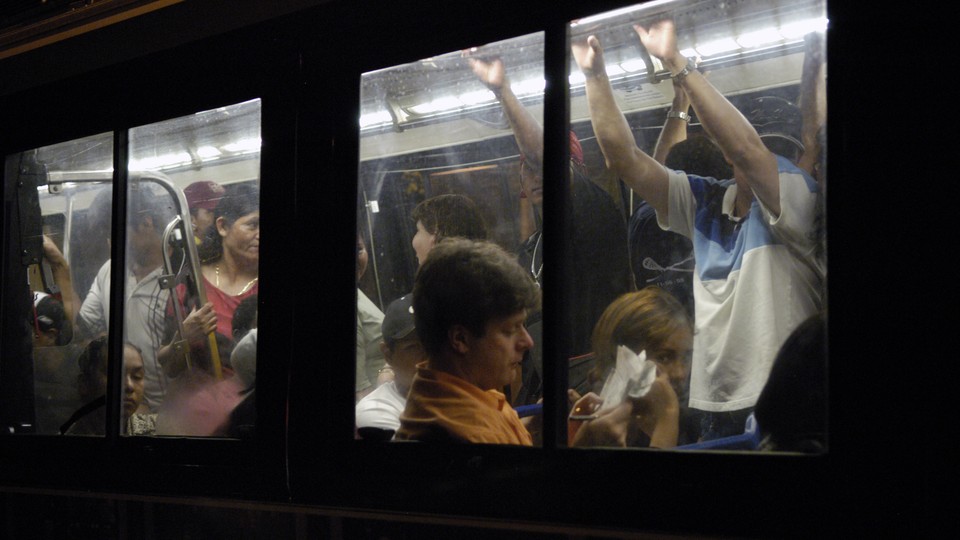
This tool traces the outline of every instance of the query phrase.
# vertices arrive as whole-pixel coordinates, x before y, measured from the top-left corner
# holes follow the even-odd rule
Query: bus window
[[[255,385],[258,281],[259,269],[260,103],[259,99],[131,129],[128,170],[124,340],[124,372],[122,386],[126,435],[230,436],[239,419],[230,417],[242,402],[252,403]]]
[[[628,255],[637,290],[612,299],[582,325],[594,329],[585,385],[575,391],[585,397],[576,403],[569,442],[599,446],[646,446],[712,449],[825,450],[825,237],[824,224],[826,96],[825,91],[825,6],[823,0],[762,0],[735,2],[682,0],[645,4],[580,19],[570,24],[570,130],[580,135],[589,180],[605,188],[626,219]],[[610,419],[621,412],[627,437],[585,440],[582,420]]]
[[[536,170],[542,159],[543,69],[543,33],[538,33],[423,59],[415,62],[364,74],[361,83],[360,147],[357,243],[357,355],[356,360],[357,438],[365,439],[411,438],[421,440],[448,436],[469,441],[526,444],[534,442],[519,424],[539,421],[533,416],[520,420],[513,410],[536,403],[541,394],[538,341],[538,261],[527,256],[536,243],[540,222],[541,185],[523,184],[523,169]],[[445,366],[435,343],[421,342],[422,329],[415,329],[413,290],[416,276],[439,247],[455,237],[487,242],[494,247],[493,258],[509,256],[518,284],[530,297],[516,305],[515,313],[492,312],[500,323],[506,315],[521,315],[504,328],[514,339],[508,363],[490,380]],[[399,417],[407,401],[417,364],[431,359],[417,379],[441,378],[433,382],[451,392],[456,387],[482,393],[501,417],[495,420],[505,431],[525,434],[520,438],[474,438],[450,425],[445,432],[431,434],[400,430]],[[461,311],[483,310],[463,295]],[[416,410],[424,414],[434,404],[421,402]],[[471,337],[480,338],[483,330],[472,328]],[[464,280],[457,287],[469,288]]]
[[[113,155],[112,134],[106,133],[6,156],[5,184],[17,192],[6,192],[5,199],[15,203],[8,206],[7,222],[12,225],[4,242],[17,244],[18,257],[5,259],[4,276],[23,276],[24,280],[12,286],[5,277],[4,309],[5,317],[3,370],[5,431],[53,435],[61,433],[84,435],[104,435],[103,397],[105,390],[106,363],[99,363],[101,350],[88,353],[91,338],[80,325],[78,318],[81,302],[91,287],[98,269],[109,256]]]

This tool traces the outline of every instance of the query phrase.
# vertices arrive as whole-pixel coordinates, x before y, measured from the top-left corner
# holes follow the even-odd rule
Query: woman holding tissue
[[[692,347],[693,326],[685,309],[671,294],[657,287],[649,287],[638,291],[624,294],[608,306],[594,328],[592,342],[596,363],[590,378],[594,390],[580,398],[572,389],[570,397],[575,403],[571,415],[570,444],[580,446],[645,446],[665,448],[696,441],[698,424],[680,404],[686,402],[690,358]],[[579,434],[576,422],[582,420],[605,423],[609,429],[593,429],[588,433]],[[590,434],[594,440],[583,440]]]

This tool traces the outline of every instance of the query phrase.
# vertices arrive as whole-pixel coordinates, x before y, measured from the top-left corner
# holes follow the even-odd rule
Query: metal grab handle
[[[191,275],[197,288],[198,300],[201,306],[207,302],[196,246],[192,239],[192,224],[187,202],[183,193],[168,180],[156,177],[141,177],[140,181],[153,181],[165,189],[177,203],[178,209],[178,214],[166,227],[163,238],[163,254],[165,271],[170,275],[174,275],[175,271],[165,248],[168,244],[170,236],[179,224],[187,257],[187,261]],[[213,373],[216,379],[222,379],[222,365],[214,331],[207,335],[210,347]],[[183,337],[183,324],[184,316],[178,302],[174,300],[175,313],[181,338]],[[184,351],[187,356],[188,367],[190,367],[189,351],[185,346]],[[170,293],[175,295],[175,290]]]

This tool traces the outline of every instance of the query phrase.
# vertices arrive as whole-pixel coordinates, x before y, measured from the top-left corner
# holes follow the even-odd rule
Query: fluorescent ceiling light
[[[192,162],[192,157],[186,152],[176,152],[178,153],[165,154],[129,161],[128,170],[157,170],[185,164]]]
[[[223,150],[234,153],[258,151],[261,147],[261,140],[258,136],[258,138],[245,139],[237,142],[228,144],[223,146]]]
[[[616,64],[611,64],[607,66],[605,70],[608,76],[611,77],[618,76],[624,74],[625,72],[623,68]]]
[[[197,148],[196,152],[198,156],[204,159],[214,158],[221,155],[221,151],[213,146],[203,146],[198,148]]]
[[[527,79],[517,83],[512,84],[511,88],[516,96],[523,96],[541,93],[545,90],[545,79],[541,77]]]
[[[442,111],[460,108],[463,104],[460,100],[453,96],[444,96],[423,104],[413,106],[409,108],[409,111],[419,115],[424,115]]]
[[[779,28],[779,32],[785,39],[792,40],[800,39],[807,34],[813,32],[822,32],[826,30],[828,23],[827,18],[820,18],[808,19],[790,23]]]
[[[372,113],[361,115],[359,122],[361,128],[365,128],[380,125],[389,124],[392,120],[389,112],[382,110]]]
[[[695,47],[696,52],[703,57],[707,57],[724,53],[740,49],[740,47],[733,38],[722,38],[715,41],[709,42]]]
[[[620,66],[624,71],[633,73],[636,72],[642,72],[646,70],[646,65],[643,60],[639,59],[632,59],[620,63]]]
[[[610,19],[631,13],[643,9],[653,8],[658,5],[672,2],[674,0],[659,0],[661,1],[650,2],[618,9],[592,16],[587,17],[571,22],[569,26],[574,27],[589,24],[604,20]]]
[[[827,28],[828,20],[822,17],[793,22],[776,29],[768,28],[746,33],[735,38],[730,37],[679,50],[683,57],[703,59],[736,51],[773,45],[785,40],[796,41],[811,32],[822,32]],[[457,96],[447,96],[406,109],[420,116],[454,111],[497,102],[493,92],[485,89],[463,93]],[[606,68],[607,75],[612,78],[642,73],[648,69],[641,58],[631,58],[618,63],[609,64]],[[625,8],[571,22],[571,28],[625,15],[643,8],[647,9],[659,4],[666,4],[672,0],[662,0]],[[545,80],[541,77],[533,77],[511,84],[512,91],[519,97],[542,95],[545,89]],[[393,119],[387,111],[380,111],[361,115],[359,122],[361,129],[391,124]],[[569,88],[582,87],[586,81],[583,72],[572,68],[568,78]]]
[[[492,91],[484,89],[465,93],[460,95],[459,99],[464,105],[469,106],[496,101],[496,96]]]
[[[783,39],[780,33],[776,30],[772,28],[768,28],[761,30],[740,35],[736,40],[739,45],[744,48],[752,48],[779,42]]]

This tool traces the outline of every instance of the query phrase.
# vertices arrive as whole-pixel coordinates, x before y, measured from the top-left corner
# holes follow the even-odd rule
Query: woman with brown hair
[[[681,303],[669,293],[658,287],[649,287],[622,295],[608,306],[595,326],[592,338],[595,365],[589,377],[593,391],[581,397],[571,390],[570,399],[575,402],[573,415],[588,414],[598,409],[602,402],[598,396],[608,376],[616,367],[619,347],[623,346],[655,363],[657,367],[657,379],[644,397],[632,402],[632,421],[626,423],[618,441],[597,441],[598,445],[622,443],[628,446],[650,446],[667,447],[687,442],[689,437],[680,433],[698,429],[695,422],[687,421],[686,408],[679,405],[685,403],[690,354],[692,350],[693,324]]]

